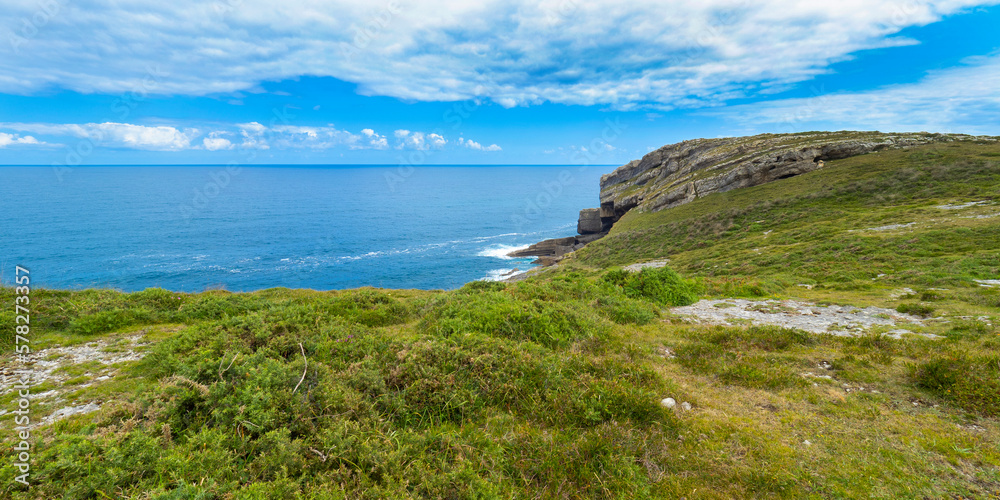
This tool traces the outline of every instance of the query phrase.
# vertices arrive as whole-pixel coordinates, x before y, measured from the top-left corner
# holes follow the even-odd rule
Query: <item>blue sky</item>
[[[702,137],[842,129],[1000,134],[1000,1],[848,0],[837,2],[770,0],[634,1],[591,0],[498,1],[280,2],[249,0],[173,1],[7,0],[0,23],[0,164],[54,165],[236,163],[509,164],[623,164],[667,143]]]

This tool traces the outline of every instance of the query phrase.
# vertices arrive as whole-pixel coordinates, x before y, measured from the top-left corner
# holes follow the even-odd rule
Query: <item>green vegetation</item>
[[[33,392],[56,390],[63,401],[40,397],[31,404],[39,417],[64,406],[99,403],[100,411],[70,417],[33,430],[32,490],[17,487],[10,459],[0,465],[0,497],[85,499],[566,498],[989,498],[1000,493],[1000,291],[972,281],[1000,277],[1000,183],[996,144],[955,143],[888,152],[833,162],[820,171],[758,187],[715,195],[661,213],[629,213],[611,233],[545,273],[516,284],[475,282],[450,292],[365,289],[330,292],[276,289],[251,293],[87,290],[31,292],[33,344],[43,360],[64,364]],[[878,306],[927,318],[905,329],[940,337],[891,336],[892,327],[875,327],[860,336],[819,335],[773,326],[695,324],[673,315],[668,308],[693,303],[700,297],[789,298],[824,305]],[[72,363],[55,349],[91,345],[118,355],[138,353],[115,366],[92,360]],[[13,315],[0,311],[3,347],[0,369],[12,365]],[[668,258],[672,267],[628,273],[621,265]],[[781,302],[767,301],[758,312],[799,314]],[[972,201],[990,202],[954,211],[936,207]],[[0,303],[13,304],[13,290],[0,287]],[[14,394],[0,394],[0,409],[12,409]],[[0,416],[4,430],[14,427],[9,413]],[[672,409],[660,405],[667,396],[678,402]]]
[[[601,281],[615,289],[620,290],[628,297],[636,299],[646,299],[658,304],[666,306],[682,306],[694,303],[697,299],[695,287],[683,281],[679,275],[670,268],[665,267],[657,269],[646,268],[636,273],[623,270],[611,270],[603,276]]]

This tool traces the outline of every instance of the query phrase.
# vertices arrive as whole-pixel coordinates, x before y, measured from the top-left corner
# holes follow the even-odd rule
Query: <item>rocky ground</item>
[[[703,300],[690,306],[672,308],[672,313],[686,318],[695,323],[729,325],[735,324],[774,325],[816,333],[825,333],[841,336],[852,336],[866,333],[877,327],[881,327],[885,334],[895,339],[907,334],[921,335],[930,338],[941,338],[931,334],[915,333],[911,328],[925,325],[924,320],[918,317],[900,313],[894,310],[875,307],[860,308],[834,305],[824,306],[793,300],[766,300],[722,299],[718,300]]]
[[[149,343],[143,339],[148,330],[141,330],[129,335],[105,338],[81,344],[41,349],[32,353],[27,368],[12,358],[0,360],[0,398],[9,397],[14,390],[14,386],[20,377],[15,374],[15,370],[30,370],[31,406],[39,412],[34,414],[32,428],[40,427],[73,415],[90,413],[101,409],[102,400],[74,397],[73,393],[108,382],[117,375],[124,364],[142,359]],[[0,418],[8,413],[10,404],[0,410]]]

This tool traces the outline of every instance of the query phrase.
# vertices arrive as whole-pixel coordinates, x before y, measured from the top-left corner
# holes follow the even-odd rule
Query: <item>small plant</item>
[[[601,282],[607,286],[620,290],[627,296],[636,299],[644,299],[666,306],[683,306],[693,304],[697,299],[697,294],[694,285],[682,279],[676,272],[669,268],[664,267],[656,269],[646,268],[637,273],[633,273],[622,269],[611,270],[601,278]]]
[[[373,327],[384,326],[402,323],[408,320],[412,311],[405,304],[383,292],[372,289],[361,289],[345,292],[330,300],[328,310],[332,313],[350,321]]]
[[[631,324],[644,325],[649,323],[660,316],[655,306],[647,302],[620,296],[611,295],[602,297],[595,302],[596,308],[600,313],[612,321],[619,324]]]
[[[438,301],[420,322],[420,327],[424,332],[448,337],[476,333],[517,340],[537,342],[544,345],[553,346],[580,339],[605,336],[605,330],[590,310],[572,302],[553,303],[537,299],[520,300],[504,292],[483,292],[472,295],[455,294]]]
[[[79,317],[70,323],[70,330],[74,333],[86,335],[91,335],[108,332],[135,325],[143,324],[151,320],[150,311],[143,308],[121,309],[117,308]]]
[[[896,309],[899,313],[922,317],[930,317],[935,310],[933,307],[917,303],[906,303],[898,305]]]
[[[916,386],[929,390],[937,396],[951,401],[965,410],[991,417],[1000,416],[1000,355],[974,357],[963,353],[959,354],[937,355],[925,362],[911,367],[911,378]]]

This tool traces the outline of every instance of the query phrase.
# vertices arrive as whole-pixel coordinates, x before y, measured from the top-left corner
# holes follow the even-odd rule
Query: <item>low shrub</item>
[[[689,331],[687,335],[693,341],[677,347],[675,351],[676,358],[681,365],[697,373],[716,376],[720,382],[756,389],[779,389],[804,385],[804,381],[793,369],[794,363],[783,357],[771,353],[787,350],[795,346],[813,344],[817,340],[805,332],[773,326],[755,326],[740,328],[718,326],[705,330],[698,329]]]
[[[649,323],[659,317],[659,312],[656,307],[648,302],[621,296],[613,295],[609,295],[598,298],[595,302],[595,308],[604,316],[614,322],[620,324],[629,324],[644,325]]]
[[[185,295],[159,288],[150,288],[145,290],[127,295],[126,301],[131,305],[142,307],[152,310],[166,312],[176,312],[183,304]]]
[[[996,331],[995,328],[982,321],[972,320],[953,320],[952,325],[949,331],[944,334],[950,339],[968,338],[973,340]]]
[[[973,356],[964,354],[938,355],[925,362],[911,366],[911,379],[916,386],[929,390],[937,396],[950,401],[968,411],[990,417],[1000,416],[1000,355],[980,356]]]
[[[630,298],[648,300],[664,306],[683,306],[693,304],[697,299],[696,289],[693,284],[684,280],[674,271],[666,266],[661,268],[646,268],[636,273],[620,269],[610,271],[601,278],[601,282],[605,285],[621,291]]]
[[[765,351],[782,351],[797,345],[811,345],[816,343],[816,337],[803,331],[771,325],[761,325],[745,328],[715,327],[707,331],[703,337],[706,342],[726,348],[743,350],[754,349]]]
[[[703,296],[724,297],[728,298],[739,297],[759,298],[772,296],[782,291],[786,287],[781,282],[770,280],[762,280],[746,277],[739,276],[735,277],[715,277],[698,279],[697,283]]]
[[[935,309],[933,307],[917,303],[905,303],[898,305],[896,309],[899,313],[923,317],[930,317],[933,313]]]
[[[434,335],[447,337],[475,332],[510,339],[535,342],[552,347],[576,340],[604,336],[607,330],[588,309],[575,302],[553,303],[537,299],[520,300],[504,292],[483,292],[473,295],[456,294],[440,299],[423,318],[419,325],[421,331]]]
[[[404,323],[410,319],[412,311],[407,305],[383,292],[377,290],[364,288],[343,292],[329,301],[328,311],[345,319],[368,326],[375,327]]]
[[[118,330],[126,327],[148,323],[152,320],[153,316],[149,310],[145,308],[138,307],[126,309],[117,308],[78,317],[70,322],[70,332],[78,334],[91,335]]]
[[[220,291],[213,291],[199,294],[196,299],[183,305],[180,310],[184,317],[197,320],[214,320],[241,315],[267,307],[267,302],[251,294],[236,294]]]

